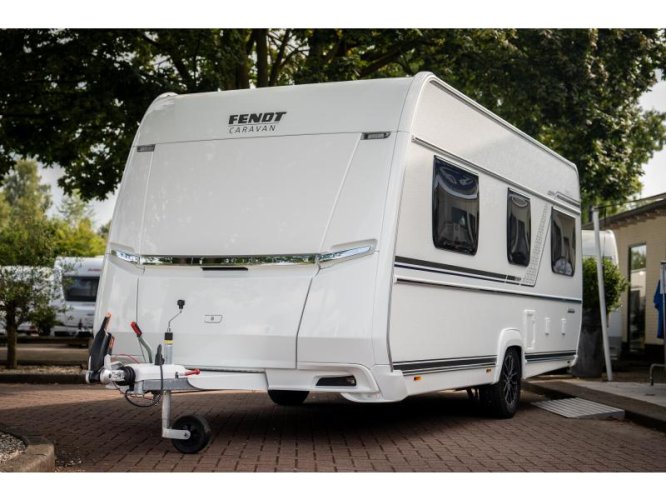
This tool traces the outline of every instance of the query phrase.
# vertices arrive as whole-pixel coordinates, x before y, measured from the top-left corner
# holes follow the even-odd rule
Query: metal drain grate
[[[552,400],[532,403],[533,405],[550,412],[569,418],[624,418],[624,410],[602,404],[579,398],[564,398],[566,399]]]

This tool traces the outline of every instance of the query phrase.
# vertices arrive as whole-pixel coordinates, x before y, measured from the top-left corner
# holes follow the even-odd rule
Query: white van
[[[498,417],[511,417],[518,406],[521,379],[572,365],[576,359],[582,300],[579,179],[574,165],[427,72],[412,77],[158,97],[149,108],[139,128],[124,173],[113,218],[95,318],[97,341],[91,350],[88,380],[119,385],[129,396],[180,389],[265,389],[277,404],[300,404],[311,391],[334,392],[356,402],[388,402],[431,391],[472,388]],[[169,397],[164,398],[163,435],[183,451],[198,451],[207,426],[192,417],[169,426]],[[153,347],[165,336],[166,364],[158,366],[105,356],[113,332],[115,353],[149,361],[132,329]]]
[[[608,333],[611,358],[615,360],[619,358],[622,348],[622,316],[621,307],[610,313],[608,317]],[[616,240],[613,231],[609,230],[600,231],[600,243],[602,254],[602,258],[608,258],[617,266],[619,261]],[[594,230],[582,230],[582,250],[584,258],[592,257],[596,259],[596,254]]]
[[[103,256],[85,258],[77,257],[57,257],[54,268],[60,284],[56,299],[51,303],[56,312],[56,324],[52,329],[52,334],[56,336],[91,336],[93,329],[93,322],[98,286],[103,264]]]

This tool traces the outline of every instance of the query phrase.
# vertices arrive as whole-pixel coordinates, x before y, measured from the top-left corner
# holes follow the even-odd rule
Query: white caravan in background
[[[608,317],[608,332],[610,352],[612,359],[618,359],[621,353],[622,345],[622,316],[621,309],[619,308],[610,313]],[[608,258],[617,266],[619,261],[616,241],[614,233],[610,230],[604,230],[600,232],[600,241],[602,258]],[[584,258],[592,257],[596,259],[596,250],[595,245],[594,230],[582,230],[582,250]]]
[[[277,404],[298,404],[312,391],[334,392],[356,402],[388,402],[427,392],[468,388],[499,417],[511,417],[518,406],[521,379],[572,365],[576,360],[582,301],[579,179],[574,165],[427,72],[412,77],[158,97],[149,108],[139,128],[124,173],[113,218],[95,318],[96,339],[92,347],[87,380],[121,388],[128,400],[155,393],[154,402],[162,400],[163,432],[181,452],[196,452],[208,442],[208,426],[201,418],[186,415],[170,425],[171,390],[265,389]],[[159,345],[155,360],[146,347]]]
[[[77,257],[57,257],[54,267],[55,272],[60,284],[57,296],[52,305],[56,311],[56,323],[51,332],[57,336],[87,336],[92,334],[96,299],[99,281],[103,265],[103,256],[85,258]]]

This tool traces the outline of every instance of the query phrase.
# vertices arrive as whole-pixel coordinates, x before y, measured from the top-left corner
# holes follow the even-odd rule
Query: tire
[[[302,404],[310,393],[307,391],[299,391],[277,390],[268,390],[268,394],[270,398],[275,404],[283,406],[294,406]]]
[[[521,379],[521,361],[519,351],[514,348],[510,348],[506,352],[502,365],[498,382],[495,384],[480,387],[479,392],[480,400],[486,411],[493,417],[504,419],[513,417],[517,410],[520,401]]]
[[[172,427],[173,429],[188,430],[191,434],[189,438],[184,440],[180,439],[172,439],[172,443],[177,450],[185,454],[192,454],[197,453],[206,447],[210,440],[211,432],[210,427],[206,420],[202,417],[194,415],[186,415],[176,420]]]

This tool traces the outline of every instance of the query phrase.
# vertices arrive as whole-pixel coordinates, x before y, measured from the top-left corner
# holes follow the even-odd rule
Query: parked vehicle
[[[621,307],[610,313],[608,317],[608,332],[610,353],[612,359],[618,359],[621,353],[622,347],[622,316]],[[602,258],[608,258],[617,266],[619,261],[616,240],[613,231],[609,230],[600,231],[600,243],[602,254]],[[592,257],[596,258],[595,238],[593,230],[582,230],[582,250],[584,258]]]
[[[56,312],[56,324],[52,329],[52,333],[56,336],[92,336],[93,323],[98,286],[103,264],[103,256],[85,258],[77,257],[57,257],[54,268],[61,284],[57,298],[52,303],[53,308]]]
[[[412,78],[384,79],[158,97],[149,108],[136,135],[121,184],[111,228],[95,317],[96,340],[91,351],[88,380],[119,386],[127,398],[159,393],[163,402],[163,432],[181,452],[196,452],[207,443],[208,425],[199,417],[187,416],[170,425],[170,390],[264,389],[277,404],[299,404],[313,391],[338,393],[355,402],[390,402],[426,392],[468,388],[497,417],[512,417],[519,404],[521,379],[574,364],[582,315],[582,266],[579,181],[574,165],[432,75],[422,72]],[[144,364],[107,356],[114,336],[113,352],[142,359]],[[164,364],[145,351],[145,344],[163,348]]]

